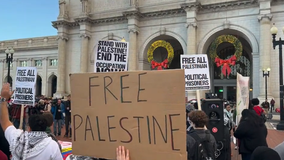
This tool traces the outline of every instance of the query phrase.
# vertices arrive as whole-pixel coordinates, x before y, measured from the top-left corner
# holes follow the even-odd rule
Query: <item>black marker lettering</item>
[[[106,89],[117,101],[118,99],[108,88],[112,83],[113,81],[111,77],[110,76],[106,76],[105,78],[104,76],[104,94],[105,104],[107,104]],[[106,85],[106,81],[107,77],[110,81],[109,84]]]
[[[111,142],[115,142],[118,140],[113,140],[111,139],[111,135],[110,131],[111,129],[115,129],[117,127],[111,127],[110,124],[110,118],[114,118],[116,116],[107,116],[108,130],[109,141]]]
[[[128,86],[126,87],[123,86],[123,79],[124,77],[128,77],[130,75],[122,75],[120,78],[120,85],[121,89],[120,87],[121,91],[121,103],[131,103],[131,101],[124,101],[123,98],[124,98],[123,95],[123,91],[124,89],[128,89],[129,87]]]
[[[129,134],[130,139],[127,141],[120,141],[123,143],[130,143],[132,140],[132,136],[130,132],[126,129],[123,127],[122,122],[124,119],[129,119],[126,117],[124,117],[120,119],[120,126],[126,133],[127,131],[128,136]]]
[[[79,129],[83,122],[83,119],[80,115],[76,114],[74,115],[73,116],[73,121],[74,119],[73,124],[74,131],[73,138],[74,136],[74,141],[76,141],[76,130]],[[80,120],[80,124],[77,126],[76,127],[77,122],[76,124],[77,121],[76,120],[77,116]]]
[[[89,105],[90,107],[92,105],[91,101],[92,103],[92,92],[91,88],[93,87],[97,87],[100,85],[92,85],[91,83],[92,79],[99,78],[98,76],[93,76],[95,77],[89,77]]]
[[[176,116],[180,116],[180,114],[169,114],[169,120],[170,126],[171,136],[171,140],[172,150],[176,151],[180,151],[180,149],[175,149],[174,144],[174,139],[173,132],[175,131],[179,131],[179,129],[173,129],[172,117]]]
[[[140,117],[136,116],[132,118],[137,118],[137,121],[138,125],[137,123],[138,127],[138,135],[139,143],[141,143],[141,139],[140,126],[140,119],[143,119],[145,117]]]
[[[151,132],[150,127],[149,116],[147,116],[147,122],[148,132],[149,144],[151,144]]]
[[[93,139],[94,140],[93,130],[92,129],[92,125],[89,117],[87,114],[85,125],[85,140],[86,142],[87,132],[90,131]],[[88,127],[88,124],[90,128],[86,128]]]
[[[98,116],[96,116],[97,128],[99,141],[104,141],[106,140],[101,138],[101,137],[99,124],[99,120]]]
[[[165,130],[164,135],[162,129],[156,118],[153,116],[152,115],[153,121],[153,128],[154,140],[154,144],[156,144],[156,130],[155,132],[156,128],[155,126],[157,125],[160,131],[165,143],[167,143],[167,117],[165,114]]]
[[[141,87],[141,75],[145,75],[148,73],[144,72],[146,73],[142,73],[138,74],[138,91],[137,98],[137,102],[147,102],[147,100],[140,100],[140,91],[144,91],[146,89],[142,88]]]

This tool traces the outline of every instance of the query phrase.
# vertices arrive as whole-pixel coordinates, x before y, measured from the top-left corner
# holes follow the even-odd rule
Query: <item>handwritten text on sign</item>
[[[17,69],[15,86],[14,101],[15,104],[20,104],[33,105],[35,100],[35,87],[37,75],[37,71],[35,67],[18,67]]]
[[[95,57],[96,57],[95,64],[95,72],[106,72],[123,71],[127,71],[128,53],[128,49],[129,47],[128,42],[112,41],[99,41]]]
[[[131,160],[160,159],[173,159],[182,160],[186,159],[186,133],[184,119],[185,115],[184,108],[184,70],[174,70],[176,71],[123,72],[88,74],[76,74],[71,76],[71,89],[77,91],[73,93],[73,99],[72,103],[75,107],[72,108],[73,124],[74,131],[73,136],[73,154],[85,155],[109,159],[115,159],[115,152],[112,151],[119,145],[123,145],[130,149],[131,153]],[[163,81],[156,81],[157,77],[163,79]],[[82,146],[93,146],[86,149]]]
[[[181,58],[181,68],[184,69],[185,69],[185,90],[189,91],[192,90],[209,90],[210,88],[210,78],[208,60],[207,55],[182,55]]]

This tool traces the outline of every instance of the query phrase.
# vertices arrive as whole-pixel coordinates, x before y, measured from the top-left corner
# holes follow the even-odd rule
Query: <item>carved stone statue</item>
[[[88,12],[88,2],[89,4],[88,0],[80,0],[82,4],[82,13],[87,14]]]
[[[65,0],[59,0],[59,17],[63,17],[66,18],[67,17],[66,4]]]

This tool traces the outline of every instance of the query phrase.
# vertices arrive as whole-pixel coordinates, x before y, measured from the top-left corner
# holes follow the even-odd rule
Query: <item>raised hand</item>
[[[130,160],[129,155],[129,151],[127,148],[126,150],[124,146],[119,146],[116,150],[116,154],[117,160]]]
[[[11,99],[12,94],[13,96],[14,91],[10,91],[10,84],[8,83],[4,83],[1,90],[1,97],[6,99],[7,101],[10,97]]]

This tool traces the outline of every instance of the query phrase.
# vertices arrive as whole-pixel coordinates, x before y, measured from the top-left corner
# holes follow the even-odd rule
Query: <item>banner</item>
[[[16,77],[15,86],[14,99],[13,103],[15,104],[24,105],[34,105],[35,99],[35,86],[37,78],[37,71],[36,67],[17,67]]]
[[[185,73],[185,90],[187,91],[206,90],[210,90],[210,80],[209,67],[207,55],[203,54],[198,54],[200,55],[181,55],[181,69],[184,69]]]
[[[241,118],[241,112],[244,110],[242,109],[247,109],[249,105],[249,88],[250,90],[249,83],[249,77],[243,77],[241,74],[237,73],[237,102],[236,107],[237,111],[236,122],[238,124]]]
[[[128,69],[128,59],[129,47],[129,43],[127,42],[113,41],[100,41],[99,40],[97,49],[95,55],[94,72],[108,72],[127,71]]]

